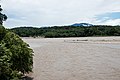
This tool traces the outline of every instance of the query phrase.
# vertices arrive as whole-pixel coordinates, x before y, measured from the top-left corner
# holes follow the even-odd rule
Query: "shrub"
[[[19,36],[12,32],[6,31],[4,27],[1,26],[0,29],[1,33],[0,31],[0,79],[4,80],[8,80],[12,79],[15,80],[19,80],[20,77],[21,79],[21,75],[24,75],[26,73],[32,72],[33,64],[33,50],[29,48],[29,45],[22,40]]]

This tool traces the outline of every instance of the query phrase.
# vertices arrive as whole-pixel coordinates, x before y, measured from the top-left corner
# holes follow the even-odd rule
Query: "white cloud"
[[[54,25],[58,25],[71,24],[77,22],[86,22],[93,23],[97,23],[100,21],[96,21],[95,17],[94,16],[108,12],[119,11],[120,11],[120,2],[119,0],[113,1],[115,0],[3,0],[1,3],[4,9],[4,14],[5,12],[8,16],[8,21],[6,22],[5,23],[6,26],[11,27],[25,25],[41,26]],[[16,17],[13,17],[13,15],[16,15]]]
[[[107,25],[114,25],[114,26],[119,24],[120,26],[120,19],[112,19],[108,20],[103,23],[100,24]]]

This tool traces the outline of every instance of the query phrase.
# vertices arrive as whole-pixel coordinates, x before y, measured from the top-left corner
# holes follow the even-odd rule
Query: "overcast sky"
[[[11,27],[28,26],[39,26],[37,27],[46,26],[63,25],[68,25],[76,23],[80,23],[85,22],[83,23],[100,24],[116,25],[120,25],[120,0],[2,0],[1,3],[2,6],[4,10],[3,13],[4,13],[8,16],[8,20],[3,24],[9,28]]]

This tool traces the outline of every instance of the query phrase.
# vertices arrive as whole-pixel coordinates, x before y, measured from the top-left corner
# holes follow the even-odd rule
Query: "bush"
[[[29,48],[29,45],[24,42],[20,37],[12,32],[6,31],[4,27],[0,26],[0,32],[1,30],[0,35],[0,79],[5,80],[19,80],[23,74],[24,75],[26,73],[32,72],[33,62],[33,50]]]

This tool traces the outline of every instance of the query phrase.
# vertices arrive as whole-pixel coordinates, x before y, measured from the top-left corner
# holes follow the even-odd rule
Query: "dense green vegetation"
[[[24,75],[26,73],[32,72],[33,58],[33,54],[31,53],[33,53],[32,49],[29,48],[29,45],[24,42],[23,41],[19,36],[12,32],[7,31],[3,26],[0,26],[0,79],[3,80],[19,80],[23,74]]]
[[[2,26],[3,20],[4,22],[7,18],[7,16],[6,15],[1,13],[2,9],[0,5],[0,80],[21,80],[25,73],[27,73],[32,72],[33,62],[33,50],[29,48],[29,45],[24,42],[19,36],[14,33],[7,30]]]
[[[17,34],[22,37],[31,37],[29,36],[34,37],[38,37],[38,36],[50,38],[56,37],[54,38],[61,37],[81,37],[96,36],[120,36],[120,26],[111,26],[99,25],[95,25],[97,26],[82,27],[78,26],[80,27],[76,26],[63,26],[47,27],[42,28],[26,27],[21,27],[10,29]]]

